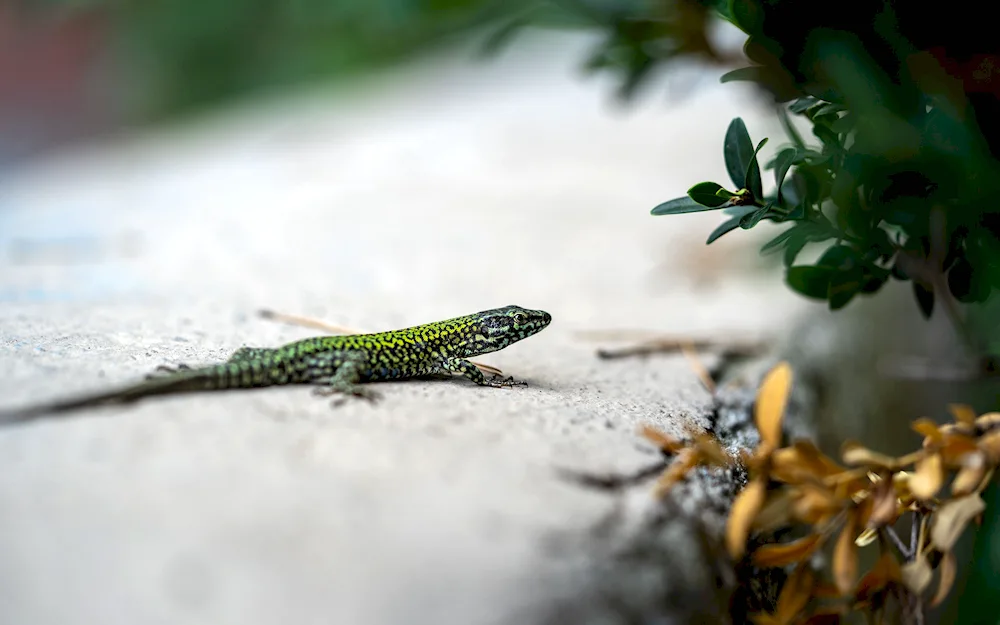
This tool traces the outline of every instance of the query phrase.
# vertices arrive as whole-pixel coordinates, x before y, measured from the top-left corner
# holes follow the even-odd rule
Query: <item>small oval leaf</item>
[[[828,103],[821,106],[819,106],[813,114],[814,117],[835,113],[839,113],[845,109],[842,105],[835,103]]]
[[[737,116],[729,125],[724,142],[724,153],[726,168],[734,185],[737,189],[745,187],[747,171],[754,153],[754,148],[743,120]]]
[[[933,291],[925,287],[917,282],[913,282],[913,291],[919,307],[924,317],[929,319],[933,312],[935,296]]]
[[[856,513],[852,511],[847,515],[847,519],[835,545],[832,564],[835,583],[839,592],[844,596],[851,592],[857,580],[858,560],[857,547],[855,543],[855,535]]]
[[[972,426],[975,424],[977,417],[976,411],[970,406],[966,404],[950,403],[952,404],[948,404],[948,410],[954,418],[956,423]]]
[[[783,262],[786,268],[790,268],[795,261],[798,255],[808,242],[805,238],[792,238],[789,242],[785,249],[785,252],[783,256]]]
[[[797,234],[794,226],[786,230],[779,234],[761,247],[760,254],[766,254],[775,250],[780,246]]]
[[[817,99],[810,96],[799,98],[788,107],[790,112],[798,114],[803,112],[820,102]]]
[[[955,555],[952,551],[945,552],[939,567],[940,573],[940,577],[938,589],[934,596],[929,603],[930,608],[937,607],[947,596],[954,583],[957,576],[957,563]]]
[[[917,595],[922,594],[932,580],[933,572],[928,562],[925,554],[919,554],[915,559],[902,565],[901,570],[901,579],[905,587]]]
[[[860,263],[861,259],[860,255],[851,247],[847,245],[840,244],[829,247],[817,262],[818,266],[826,267],[841,271],[847,271],[853,269]]]
[[[782,197],[782,188],[784,180],[798,153],[797,149],[791,148],[787,148],[779,152],[775,161],[775,179],[777,190],[777,201],[780,206]]]
[[[677,198],[661,204],[651,210],[651,215],[657,216],[662,215],[671,215],[715,210],[720,207],[705,206],[693,200],[689,197],[685,197]]]
[[[706,245],[710,244],[725,234],[739,228],[740,226],[741,217],[734,217],[719,225],[716,229],[712,231],[706,241]]]
[[[754,210],[754,211],[743,216],[740,221],[740,227],[744,229],[751,229],[767,215],[771,207],[769,203],[767,206],[759,207]]]
[[[782,361],[772,368],[764,378],[757,396],[754,413],[756,422],[762,441],[773,449],[777,449],[780,445],[781,439],[781,425],[793,379],[792,369],[787,362]]]
[[[830,281],[833,271],[825,267],[803,266],[793,266],[786,271],[786,283],[794,290],[803,295],[814,299],[825,300],[828,294]]]
[[[801,617],[813,594],[816,581],[815,576],[808,563],[800,563],[785,582],[778,597],[773,623],[791,623],[800,622],[797,617]]]
[[[718,191],[725,191],[719,184],[712,182],[701,182],[691,187],[687,193],[690,198],[701,205],[714,208],[726,203],[728,198],[719,196]]]
[[[944,482],[945,474],[941,455],[937,453],[932,453],[919,460],[916,464],[915,470],[908,481],[909,490],[915,499],[922,501],[930,500],[939,491]]]
[[[729,553],[734,560],[741,558],[745,552],[749,532],[755,518],[763,505],[766,493],[766,483],[761,477],[750,482],[737,496],[733,502],[727,522],[726,533],[726,545]]]
[[[830,279],[827,296],[830,310],[837,310],[842,308],[848,304],[862,289],[864,285],[864,280],[861,268],[857,267],[852,270],[838,272],[832,275]]]
[[[931,540],[934,546],[942,551],[950,551],[961,535],[969,522],[985,510],[985,503],[977,493],[957,499],[953,499],[942,504],[932,518],[931,527]]]
[[[823,538],[822,534],[811,534],[787,543],[782,543],[763,545],[753,552],[752,557],[753,564],[760,567],[783,567],[793,563],[800,562],[810,557],[822,543]]]
[[[757,156],[763,146],[767,143],[768,139],[764,138],[760,142],[755,149],[746,168],[744,187],[750,190],[754,197],[758,199],[763,198],[763,192],[760,168]]]
[[[748,66],[727,72],[720,77],[720,82],[725,83],[737,81],[744,81],[761,82],[763,74],[763,69],[759,66]]]

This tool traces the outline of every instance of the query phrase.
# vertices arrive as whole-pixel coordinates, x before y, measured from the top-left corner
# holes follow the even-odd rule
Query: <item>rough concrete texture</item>
[[[213,362],[244,344],[270,346],[316,333],[257,318],[262,306],[366,329],[390,329],[512,303],[550,311],[555,321],[540,335],[482,359],[531,384],[528,388],[482,389],[462,381],[385,383],[380,405],[352,402],[335,410],[302,387],[176,397],[0,430],[0,623],[9,624],[285,623],[426,624],[534,623],[552,617],[554,600],[570,601],[598,570],[585,545],[623,502],[559,478],[556,468],[631,472],[658,457],[634,432],[642,422],[676,433],[709,425],[712,403],[682,356],[601,362],[578,330],[636,328],[682,334],[764,335],[781,327],[796,303],[773,278],[745,269],[756,262],[739,233],[706,250],[701,243],[719,215],[651,218],[648,209],[702,179],[726,180],[720,145],[730,117],[742,114],[756,139],[771,131],[747,90],[705,79],[686,97],[649,97],[627,112],[612,105],[607,80],[582,81],[576,73],[585,42],[573,39],[526,40],[493,62],[452,59],[415,64],[351,91],[310,91],[222,111],[177,127],[90,145],[7,174],[0,188],[0,409],[133,381],[160,364]],[[697,527],[663,539],[681,563],[690,563]],[[699,594],[679,592],[675,601],[712,612]],[[646,502],[646,488],[629,495]]]

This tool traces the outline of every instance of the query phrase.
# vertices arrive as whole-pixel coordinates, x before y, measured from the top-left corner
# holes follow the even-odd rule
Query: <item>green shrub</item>
[[[658,216],[719,209],[727,217],[708,237],[708,243],[735,229],[750,229],[767,220],[789,226],[763,246],[762,252],[783,254],[788,286],[803,295],[827,301],[831,309],[841,309],[859,295],[875,293],[890,280],[910,280],[919,309],[928,317],[938,302],[977,352],[988,350],[989,337],[975,337],[958,304],[982,304],[1000,289],[1000,169],[1000,53],[992,26],[975,3],[958,1],[939,11],[917,3],[851,0],[827,7],[794,0],[679,0],[608,2],[561,0],[552,3],[607,34],[586,64],[589,68],[619,73],[624,97],[631,97],[656,67],[681,56],[722,59],[706,32],[711,19],[725,19],[749,35],[743,50],[754,65],[726,73],[722,81],[750,80],[774,96],[788,140],[762,169],[773,171],[773,182],[762,179],[758,154],[766,139],[754,145],[741,118],[733,119],[725,135],[723,153],[731,184],[704,181],[689,188],[688,195],[662,203],[651,211]],[[817,262],[796,264],[800,251],[810,243],[826,247]],[[814,135],[806,141],[789,119],[803,117]]]

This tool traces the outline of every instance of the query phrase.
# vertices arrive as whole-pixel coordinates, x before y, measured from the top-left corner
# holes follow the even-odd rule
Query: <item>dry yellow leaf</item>
[[[939,425],[930,419],[926,418],[921,418],[911,422],[911,429],[925,437],[924,446],[933,443],[940,443],[944,438],[939,429]]]
[[[927,560],[926,555],[921,553],[913,560],[902,565],[900,570],[902,583],[912,592],[918,595],[922,594],[932,580],[933,572]]]
[[[722,447],[715,438],[707,434],[702,433],[696,436],[694,443],[703,458],[712,464],[719,466],[728,466],[733,464],[733,459]]]
[[[954,466],[962,462],[963,457],[968,454],[979,452],[978,441],[971,436],[962,434],[953,434],[945,437],[945,441],[939,450],[947,465]]]
[[[754,478],[737,496],[732,505],[726,528],[726,543],[728,551],[734,560],[742,557],[745,551],[750,529],[758,512],[760,511],[766,495],[766,485],[763,478]]]
[[[855,600],[860,601],[865,601],[887,588],[890,583],[897,582],[901,579],[900,566],[893,553],[885,549],[870,571],[861,578],[855,591]]]
[[[896,458],[871,450],[854,441],[846,441],[842,447],[842,458],[843,462],[851,466],[858,466],[862,465],[877,468],[884,468],[892,470],[898,468],[898,462]]]
[[[775,480],[787,483],[795,483],[804,479],[808,476],[809,470],[796,449],[791,447],[776,449],[770,457],[771,462],[770,473],[770,477]]]
[[[945,598],[953,585],[956,578],[957,570],[957,563],[955,555],[952,551],[946,551],[939,565],[939,576],[940,576],[938,589],[928,606],[932,608],[938,606]]]
[[[977,415],[975,411],[971,406],[963,404],[949,404],[948,407],[949,411],[952,415],[957,423],[970,426],[974,425],[977,418]]]
[[[985,452],[993,464],[1000,463],[1000,428],[985,434],[978,440],[978,448]]]
[[[951,485],[951,492],[956,497],[963,497],[977,490],[985,475],[987,470],[986,460],[983,453],[967,455],[964,460],[964,465],[958,472]]]
[[[811,568],[807,564],[803,563],[798,566],[786,580],[778,597],[775,614],[780,623],[793,623],[809,602],[815,582],[815,576]]]
[[[968,496],[948,501],[941,505],[934,514],[931,523],[930,534],[933,545],[940,550],[945,552],[950,551],[970,521],[983,512],[985,504],[978,494],[973,494]]]
[[[840,474],[833,476],[824,481],[825,484],[831,482],[831,478],[835,478],[837,481],[831,483],[835,495],[838,499],[845,500],[849,499],[856,502],[868,497],[868,492],[871,487],[871,478],[867,475],[859,475],[856,470],[852,471],[848,470]]]
[[[945,476],[942,458],[939,453],[930,453],[916,463],[915,470],[908,483],[911,494],[918,500],[925,501],[932,498],[939,491],[943,484]]]
[[[770,478],[788,483],[795,483],[810,479],[823,479],[840,473],[845,470],[819,451],[813,443],[805,440],[798,440],[791,446],[775,450],[770,456],[771,464]]]
[[[874,528],[866,528],[855,540],[855,544],[859,547],[864,547],[875,541],[878,536],[878,530]]]
[[[827,476],[843,472],[844,468],[820,451],[815,444],[810,441],[801,439],[794,442],[793,447],[800,455],[803,460],[818,474],[823,476]]]
[[[876,528],[890,525],[895,522],[899,515],[899,501],[892,481],[883,479],[876,485],[871,498],[872,506],[870,514],[865,524],[866,528]]]
[[[796,495],[792,504],[792,514],[801,521],[813,525],[819,524],[834,514],[842,510],[847,502],[839,498],[831,491],[819,485],[811,483],[803,483],[796,490]]]
[[[816,598],[821,600],[838,599],[840,596],[838,591],[833,583],[819,578],[814,585],[812,595]]]
[[[980,416],[976,419],[975,424],[981,431],[984,431],[1000,425],[1000,412],[990,412],[992,413],[987,413]]]
[[[855,530],[856,532],[868,526],[869,521],[871,517],[874,504],[872,497],[869,496],[858,503],[856,507]]]
[[[759,547],[752,555],[752,562],[756,565],[762,567],[783,567],[793,563],[800,562],[810,557],[822,543],[823,537],[818,534],[811,534],[787,543],[770,544]]]
[[[774,451],[770,457],[770,478],[788,484],[797,484],[801,482],[823,480],[838,473],[844,469],[833,464],[824,462],[822,458],[815,458],[803,453],[796,443],[796,447],[783,447]]]
[[[853,589],[857,576],[858,561],[857,556],[857,548],[855,544],[855,512],[851,511],[847,514],[847,519],[835,545],[832,562],[834,582],[841,595],[846,595]]]
[[[788,525],[791,519],[793,495],[790,489],[780,489],[770,493],[757,515],[751,527],[757,531],[770,531]]]
[[[781,440],[781,425],[793,378],[792,369],[787,362],[782,361],[772,368],[764,378],[757,396],[755,408],[755,419],[762,441],[772,449],[779,447]]]
[[[654,497],[660,498],[664,497],[672,486],[684,478],[691,469],[698,464],[698,452],[693,448],[688,447],[680,450],[668,468],[659,477],[653,487]]]

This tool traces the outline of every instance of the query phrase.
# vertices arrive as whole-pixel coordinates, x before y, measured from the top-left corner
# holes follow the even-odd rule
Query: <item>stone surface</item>
[[[475,387],[463,381],[385,383],[380,405],[352,402],[335,411],[303,387],[176,397],[0,430],[0,622],[13,624],[294,623],[536,623],[589,572],[577,546],[617,505],[609,497],[562,480],[557,468],[630,472],[657,457],[634,433],[643,422],[677,433],[707,426],[712,403],[682,355],[601,362],[579,330],[633,328],[681,334],[762,335],[781,326],[798,303],[755,260],[746,235],[702,246],[718,214],[652,219],[648,209],[702,179],[726,180],[720,146],[730,117],[742,114],[756,139],[773,130],[747,91],[703,77],[686,97],[648,98],[628,112],[613,106],[604,80],[581,81],[575,73],[585,42],[576,38],[528,39],[492,63],[458,59],[419,62],[350,91],[319,89],[231,108],[179,126],[82,147],[5,175],[0,187],[0,409],[133,381],[160,364],[216,362],[241,345],[277,345],[315,332],[257,318],[262,307],[372,330],[395,328],[513,303],[551,312],[554,323],[537,337],[480,359],[530,383],[530,387],[502,390]]]

